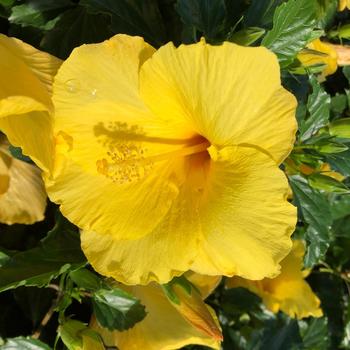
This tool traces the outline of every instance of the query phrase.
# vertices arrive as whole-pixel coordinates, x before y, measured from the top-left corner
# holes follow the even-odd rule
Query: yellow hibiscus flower
[[[121,350],[165,350],[178,349],[184,346],[192,344],[204,345],[216,349],[220,349],[220,342],[221,338],[220,327],[213,310],[201,300],[201,304],[192,299],[190,303],[192,307],[200,305],[200,311],[193,316],[192,320],[178,308],[166,297],[160,286],[154,283],[144,286],[123,286],[124,289],[139,298],[146,308],[147,314],[144,320],[138,323],[132,328],[126,331],[121,332],[117,331],[110,332],[105,328],[100,327],[94,319],[91,325],[102,337],[105,346],[116,347]],[[220,277],[201,276],[197,275],[194,284],[199,279],[201,280],[200,284],[195,284],[201,293],[204,300],[216,286],[218,281],[220,281]],[[216,326],[215,333],[203,331],[203,328],[195,325],[199,323],[207,324],[206,318],[207,313],[211,314]],[[178,287],[180,304],[187,304],[187,291],[181,291],[182,287]],[[87,347],[86,350],[93,350],[93,347]]]
[[[156,51],[141,38],[118,35],[102,43],[81,46],[63,63],[56,76],[53,89],[55,154],[52,169],[46,176],[46,185],[50,198],[61,206],[62,214],[82,229],[82,247],[88,259],[97,271],[127,284],[146,284],[152,281],[164,283],[188,270],[211,275],[239,275],[253,280],[275,275],[279,272],[279,263],[291,249],[290,236],[296,223],[296,209],[287,202],[288,182],[278,166],[290,152],[294,142],[296,127],[295,113],[296,99],[281,86],[279,65],[276,56],[264,48],[248,48],[229,43],[213,47],[204,42],[176,48],[171,42]],[[29,143],[39,155],[42,147]],[[16,128],[7,128],[7,134],[17,134]],[[32,129],[37,136],[38,126]]]
[[[17,39],[0,34],[0,69],[2,80],[7,83],[1,84],[0,91],[0,130],[4,132],[12,145],[22,147],[25,154],[30,156],[37,164],[42,169],[46,171],[52,168],[54,147],[52,129],[52,119],[50,115],[53,110],[53,105],[51,99],[51,92],[53,77],[56,73],[61,63],[60,60],[46,53],[42,52],[23,42]]]
[[[44,219],[44,213],[46,205],[46,194],[43,182],[41,178],[41,172],[36,166],[14,158],[8,150],[8,144],[4,136],[0,136],[0,222],[7,224],[30,224]]]
[[[297,57],[304,67],[308,67],[318,65],[324,65],[322,73],[322,77],[325,78],[326,76],[334,74],[339,66],[341,67],[346,66],[350,64],[350,46],[333,44],[325,41],[321,41],[320,39],[316,39],[307,45],[307,48],[303,50],[299,53]]]
[[[350,0],[339,0],[338,7],[338,11],[342,11],[346,9],[344,8],[346,8],[350,9]]]
[[[281,262],[282,267],[280,275],[272,279],[267,278],[260,281],[251,281],[243,279],[239,277],[233,277],[227,281],[228,288],[243,287],[248,289],[261,297],[267,308],[276,313],[280,310],[286,313],[291,317],[295,317],[299,319],[310,316],[317,317],[321,317],[323,313],[320,307],[320,301],[308,284],[304,279],[307,275],[309,271],[302,271],[303,265],[303,257],[305,253],[305,248],[303,242],[295,239],[291,253]]]
[[[325,65],[322,72],[322,76],[325,77],[335,73],[338,67],[338,63],[337,62],[338,58],[337,51],[329,44],[320,40],[321,39],[316,39],[307,45],[307,48],[303,50],[298,54],[297,59],[301,62],[304,67],[308,67],[316,65]]]

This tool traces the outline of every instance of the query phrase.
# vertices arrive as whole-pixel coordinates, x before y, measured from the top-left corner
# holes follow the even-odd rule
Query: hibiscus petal
[[[290,236],[294,229],[296,221],[296,208],[287,202],[288,183],[284,174],[268,156],[258,150],[248,147],[228,147],[218,151],[213,147],[209,149],[212,159],[206,194],[199,212],[203,237],[200,253],[190,269],[201,274],[217,275],[221,274],[229,276],[236,275],[251,279],[259,279],[279,273],[279,262],[287,255],[291,248]]]
[[[170,156],[160,161],[157,157],[182,147],[191,133],[186,135],[165,119],[156,119],[139,97],[139,86],[138,77],[139,67],[155,50],[141,38],[118,35],[100,44],[85,45],[74,50],[71,56],[64,62],[57,75],[54,86],[56,157],[55,167],[52,177],[47,179],[47,187],[50,198],[61,205],[62,212],[73,222],[83,229],[95,231],[113,236],[113,239],[135,239],[143,236],[154,230],[168,211],[178,193],[178,188],[183,181],[182,177],[174,171],[176,161]],[[157,162],[152,161],[156,156]]]
[[[146,306],[147,314],[146,318],[135,325],[132,329],[122,332],[109,332],[94,324],[94,328],[99,331],[107,345],[112,346],[116,346],[121,350],[136,350],[140,349],[149,350],[161,350],[178,349],[190,344],[196,344],[208,346],[215,349],[219,349],[220,343],[212,338],[199,331],[183,318],[179,312],[175,309],[164,295],[159,285],[153,284],[146,286],[135,286],[126,289],[135,296],[140,299],[142,304]]]
[[[265,48],[243,47],[227,42],[220,46],[210,46],[203,41],[193,45],[182,45],[177,49],[170,43],[160,48],[153,56],[142,65],[140,72],[140,92],[142,97],[152,111],[159,117],[166,115],[177,120],[190,123],[195,131],[205,137],[213,144],[221,146],[231,144],[253,144],[262,148],[269,152],[275,161],[280,162],[288,155],[293,146],[297,124],[295,118],[296,101],[294,96],[281,87],[279,66],[276,56]]]
[[[44,170],[48,170],[52,167],[53,149],[52,128],[52,121],[49,113],[52,109],[52,104],[50,95],[53,78],[61,64],[60,60],[44,52],[42,52],[17,39],[0,35],[0,71],[2,78],[6,83],[1,86],[0,93],[0,130],[5,133],[13,145],[22,147],[24,154],[28,155]]]
[[[82,248],[86,256],[96,271],[104,275],[112,277],[125,284],[148,284],[151,280],[160,283],[165,283],[189,269],[197,253],[200,236],[200,230],[198,214],[192,209],[195,205],[195,198],[191,198],[192,194],[186,193],[191,189],[181,190],[166,216],[152,231],[142,238],[131,240],[117,240],[112,235],[100,234],[88,231],[83,231],[81,236]],[[152,219],[157,215],[153,214]]]
[[[44,213],[46,205],[46,194],[43,182],[41,178],[41,171],[35,166],[11,157],[7,154],[0,150],[0,163],[6,164],[8,170],[7,174],[8,180],[6,191],[2,191],[0,194],[0,222],[8,224],[20,223],[21,224],[30,224],[44,219]],[[3,179],[0,176],[1,188]]]

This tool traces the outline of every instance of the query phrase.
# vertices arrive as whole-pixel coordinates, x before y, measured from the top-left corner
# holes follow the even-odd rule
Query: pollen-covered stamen
[[[118,144],[111,146],[108,155],[111,160],[111,162],[104,158],[96,162],[98,172],[106,176],[116,182],[121,184],[136,181],[148,175],[154,164],[157,162],[174,158],[183,157],[205,152],[210,145],[207,140],[194,144],[190,144],[182,148],[173,151],[151,156],[145,156],[145,149],[142,149],[141,147],[131,143],[122,144]]]

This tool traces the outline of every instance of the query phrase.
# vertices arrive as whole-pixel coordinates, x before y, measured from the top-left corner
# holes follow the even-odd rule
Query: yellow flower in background
[[[287,158],[284,164],[286,165],[285,171],[286,173],[291,175],[301,173],[305,175],[308,175],[320,173],[321,174],[332,178],[338,181],[342,182],[345,178],[341,173],[334,171],[328,163],[324,163],[320,162],[317,166],[311,166],[307,164],[303,163],[298,165],[291,158]]]
[[[216,337],[212,334],[208,334],[199,327],[195,327],[194,323],[189,323],[188,314],[184,316],[179,309],[174,307],[174,304],[170,302],[159,285],[152,283],[147,286],[137,286],[123,287],[124,289],[140,299],[142,304],[145,305],[147,313],[145,319],[138,323],[132,328],[126,331],[121,332],[117,331],[110,332],[105,328],[100,327],[94,319],[92,322],[92,327],[99,332],[103,339],[104,344],[111,347],[116,347],[121,350],[165,350],[178,349],[186,345],[195,344],[204,345],[216,349],[220,349],[220,332]],[[205,299],[208,295],[216,286],[221,277],[196,276],[193,282],[202,294],[202,299]],[[201,302],[203,310],[197,315],[197,324],[201,321],[205,323],[205,319],[202,319],[202,314],[211,313],[218,331],[220,331],[220,327],[213,310],[203,302]],[[180,302],[186,302],[186,290],[178,294]],[[191,306],[199,304],[191,301]],[[200,283],[196,284],[197,279],[201,279]],[[85,350],[94,350],[92,347]]]
[[[337,65],[343,67],[341,66],[346,66],[350,65],[350,46],[346,45],[340,45],[328,43],[324,43],[329,47],[329,49],[334,51],[336,53],[337,57]]]
[[[321,41],[320,39],[316,39],[307,45],[307,48],[303,50],[299,53],[297,57],[304,67],[309,67],[319,65],[323,65],[325,66],[322,71],[322,77],[325,78],[326,76],[334,74],[339,66],[339,67],[350,65],[350,46],[333,44],[325,41]]]
[[[338,11],[342,11],[346,9],[344,8],[346,8],[350,9],[350,0],[339,0],[338,7]]]
[[[280,262],[291,249],[290,236],[296,223],[296,210],[287,200],[288,182],[278,166],[292,149],[296,132],[295,98],[281,86],[279,65],[276,56],[264,48],[248,48],[229,43],[213,47],[204,42],[175,48],[171,42],[157,51],[138,37],[118,35],[100,44],[84,45],[75,49],[59,70],[53,86],[55,155],[52,171],[46,171],[46,184],[50,199],[61,205],[60,209],[67,218],[82,229],[82,247],[89,261],[98,272],[127,284],[146,284],[152,281],[164,283],[188,270],[211,275],[239,275],[246,278],[259,279],[278,274]],[[22,140],[21,146],[30,155],[43,152],[43,148],[31,140]],[[19,131],[14,127],[5,130],[13,138]],[[33,135],[42,135],[41,128],[32,128]],[[44,167],[51,170],[50,163]]]
[[[325,77],[334,73],[335,73],[338,67],[337,60],[338,58],[336,50],[329,44],[320,40],[321,39],[316,39],[308,44],[306,49],[303,50],[298,54],[297,59],[301,62],[304,67],[309,67],[317,65],[325,65],[322,71],[322,76]]]
[[[5,138],[0,135],[0,222],[7,224],[30,224],[44,219],[44,213],[46,205],[46,194],[43,182],[41,178],[41,172],[36,166],[14,158],[8,151],[8,144]]]
[[[300,171],[304,174],[309,175],[315,173],[320,173],[322,174],[330,177],[341,182],[345,179],[345,176],[335,171],[333,171],[328,163],[322,163],[319,168],[316,169],[309,166],[303,163],[300,167]]]
[[[0,85],[0,131],[4,132],[12,145],[22,147],[24,154],[28,155],[45,171],[51,169],[53,161],[53,148],[52,119],[50,115],[53,111],[53,107],[51,99],[51,86],[53,81],[53,77],[61,64],[60,60],[46,53],[42,52],[23,42],[17,39],[0,34],[0,68],[1,78],[4,83]]]
[[[280,310],[286,313],[291,317],[295,317],[299,319],[310,316],[317,317],[321,317],[323,313],[320,307],[320,302],[318,298],[304,279],[307,275],[307,271],[302,271],[303,265],[303,258],[305,251],[303,241],[297,240],[293,242],[293,248],[291,252],[281,263],[281,274],[275,278],[271,279],[266,278],[261,281],[249,281],[235,276],[227,281],[228,288],[243,287],[260,296],[267,308],[276,313]]]

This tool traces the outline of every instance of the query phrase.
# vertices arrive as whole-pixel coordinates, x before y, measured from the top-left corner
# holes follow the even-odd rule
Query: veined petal
[[[200,236],[199,216],[194,209],[197,199],[187,192],[190,188],[181,191],[166,215],[153,230],[142,238],[131,240],[117,240],[111,235],[103,235],[88,231],[83,231],[81,235],[82,248],[87,258],[96,271],[104,275],[109,276],[125,284],[148,284],[151,280],[160,283],[165,283],[189,269],[197,253]]]
[[[135,325],[132,329],[122,332],[110,332],[103,329],[94,323],[93,327],[101,334],[106,344],[110,346],[116,346],[121,350],[171,350],[178,349],[186,345],[193,344],[205,345],[215,349],[219,349],[220,343],[197,329],[184,319],[181,315],[171,304],[165,296],[160,286],[153,283],[147,286],[138,286],[128,287],[127,290],[140,299],[142,304],[146,306],[147,314],[146,318]]]
[[[16,97],[23,97],[27,100],[31,99],[34,109],[32,110],[50,110],[52,106],[50,95],[50,85],[61,61],[46,53],[42,52],[19,40],[14,38],[10,38],[0,34],[0,51],[1,55],[0,64],[0,70],[3,81],[6,81],[6,84],[2,84],[0,90],[0,100]],[[10,109],[0,109],[0,116],[3,117],[12,114]]]
[[[62,212],[73,222],[83,229],[110,235],[105,240],[135,239],[157,230],[163,217],[167,213],[178,193],[178,189],[183,181],[183,176],[176,171],[173,159],[170,155],[162,160],[163,155],[181,149],[194,133],[184,134],[182,129],[176,127],[176,121],[168,124],[168,119],[157,119],[147,108],[139,96],[139,66],[154,53],[154,49],[140,38],[123,35],[117,35],[101,44],[85,45],[74,50],[70,57],[64,62],[55,79],[54,90],[56,153],[56,162],[52,177],[47,182],[47,187],[50,198],[61,205]]]
[[[24,153],[32,158],[43,170],[48,171],[52,165],[53,153],[52,120],[50,114],[52,110],[51,93],[51,88],[53,77],[56,73],[61,63],[60,60],[44,52],[42,52],[17,39],[0,35],[0,51],[1,55],[0,64],[0,73],[6,84],[2,84],[0,91],[0,130],[4,132],[12,144],[21,147]]]
[[[350,0],[339,0],[338,7],[338,11],[342,11],[346,9],[346,8],[350,9]]]
[[[222,276],[213,276],[203,275],[189,271],[185,273],[185,277],[193,284],[195,285],[200,292],[203,299],[207,298],[215,289],[220,283],[222,278]]]
[[[251,279],[258,279],[279,274],[279,262],[287,255],[291,248],[290,236],[294,229],[296,221],[296,208],[286,201],[289,187],[285,175],[267,155],[251,147],[228,147],[218,150],[212,147],[208,150],[212,158],[210,174],[207,180],[207,191],[199,212],[203,237],[200,247],[200,252],[190,269],[201,274],[216,275],[222,274],[228,276],[237,275]]]
[[[11,65],[20,64],[15,68],[10,69],[16,76],[10,76],[11,80],[7,82],[15,84],[11,88],[16,89],[23,89],[23,90],[15,90],[23,92],[16,95],[30,96],[36,99],[32,93],[36,93],[39,91],[34,91],[24,90],[27,86],[28,82],[24,82],[24,77],[19,75],[22,72],[18,69],[23,69],[26,73],[32,77],[34,75],[36,79],[34,83],[36,88],[41,92],[43,87],[50,96],[51,96],[53,79],[63,61],[45,52],[38,50],[30,45],[25,43],[19,39],[7,37],[7,36],[0,34],[0,48],[2,55],[11,55],[13,61],[7,62],[4,61],[5,56],[2,56],[1,66],[11,64]],[[16,84],[16,81],[12,79],[17,77],[19,77],[22,84]],[[50,101],[47,97],[41,96],[47,101],[48,105],[52,105]],[[38,85],[39,81],[41,83],[40,88]],[[5,87],[10,89],[9,85]]]
[[[47,172],[51,170],[53,166],[54,150],[54,144],[52,130],[52,126],[53,122],[52,117],[47,111],[33,111],[28,113],[18,114],[13,114],[6,117],[0,118],[0,129],[5,133],[12,145],[21,147],[24,154],[29,156],[43,171]],[[14,113],[17,108],[18,107],[14,107]]]
[[[3,171],[1,171],[0,180],[0,222],[8,224],[20,223],[21,224],[31,224],[37,221],[43,220],[46,203],[46,194],[40,170],[35,166],[16,159],[12,157],[3,150],[0,149],[0,168],[7,167],[7,180],[3,176]],[[4,189],[4,181],[5,179],[7,185]]]
[[[228,288],[239,287],[243,287],[248,289],[261,297],[265,305],[272,311],[276,313],[280,310],[286,313],[291,317],[302,318],[311,316],[320,318],[323,314],[320,305],[320,301],[308,284],[304,279],[306,277],[302,268],[303,264],[302,261],[305,251],[304,243],[298,239],[293,242],[293,248],[289,255],[281,262],[281,273],[276,277],[272,279],[266,278],[261,281],[251,281],[237,277],[233,277],[227,281]]]
[[[150,233],[162,220],[167,213],[178,193],[177,185],[169,179],[165,168],[157,167],[155,176],[149,176],[135,183],[118,184],[101,174],[90,174],[76,164],[69,160],[61,160],[62,173],[53,180],[46,178],[46,187],[51,199],[61,205],[61,210],[64,215],[73,222],[86,230],[92,230],[99,227],[105,236],[101,241],[109,245],[103,249],[110,248],[110,242],[122,239],[137,239]],[[106,264],[107,256],[103,259]]]
[[[281,162],[290,152],[294,143],[296,128],[295,112],[296,102],[295,97],[281,87],[280,76],[280,71],[277,59],[273,53],[264,48],[243,47],[227,42],[220,46],[213,46],[206,44],[203,39],[200,43],[189,45],[181,45],[178,49],[171,43],[160,48],[153,56],[142,65],[140,72],[140,92],[142,97],[152,111],[159,117],[166,115],[185,123],[189,123],[192,129],[209,140],[213,145],[224,146],[242,144],[252,144],[264,149],[269,153],[276,162]]]

